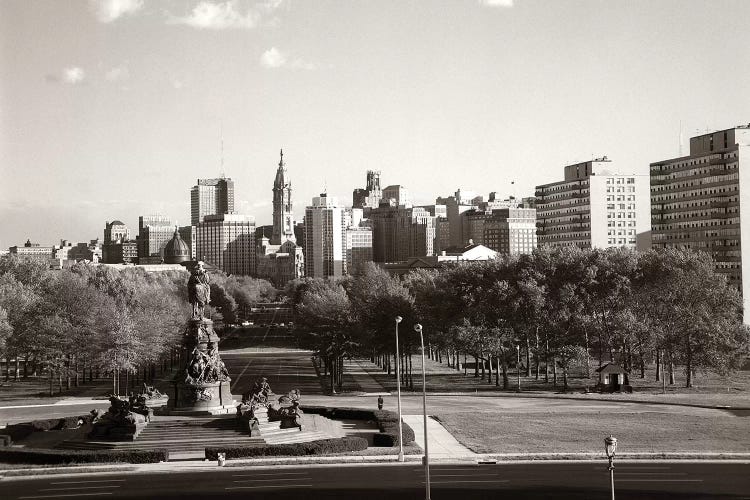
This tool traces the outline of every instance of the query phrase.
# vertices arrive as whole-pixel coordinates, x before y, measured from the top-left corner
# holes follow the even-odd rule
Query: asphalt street
[[[227,467],[206,471],[162,472],[145,475],[129,473],[64,476],[37,476],[25,478],[3,478],[0,482],[0,495],[4,499],[43,499],[81,497],[90,498],[303,498],[333,498],[382,499],[385,494],[389,499],[424,498],[424,467],[413,464],[370,465],[347,466],[339,464],[334,466],[287,466],[243,468]],[[492,465],[440,465],[431,467],[431,490],[433,499],[451,499],[500,498],[511,494],[514,498],[599,499],[608,498],[609,480],[606,464],[589,462],[577,463],[552,463],[547,462]],[[615,479],[618,499],[669,499],[750,498],[750,465],[737,463],[688,463],[641,462],[616,464]]]

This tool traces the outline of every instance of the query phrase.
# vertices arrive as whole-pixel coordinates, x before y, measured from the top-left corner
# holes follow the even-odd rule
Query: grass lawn
[[[514,413],[439,413],[435,416],[464,445],[478,453],[492,453],[597,452],[603,450],[603,438],[611,433],[618,438],[618,452],[750,452],[750,418],[727,416],[702,416],[652,412],[614,412],[603,413],[554,412],[525,415]]]
[[[676,368],[676,385],[666,385],[666,394],[662,393],[662,382],[655,381],[655,366],[647,366],[644,379],[640,379],[640,372],[636,371],[630,375],[629,380],[634,389],[633,395],[621,394],[614,395],[602,394],[591,394],[586,397],[608,399],[613,397],[622,398],[629,398],[659,402],[678,402],[692,404],[721,405],[750,407],[750,365],[726,378],[712,372],[695,374],[694,388],[684,388],[685,377],[681,367]],[[444,358],[443,363],[427,359],[425,365],[427,392],[459,392],[502,391],[502,375],[500,379],[500,386],[495,385],[494,371],[492,383],[487,382],[487,378],[475,377],[473,368],[466,370],[457,370],[448,366]],[[535,374],[530,377],[521,376],[521,391],[554,394],[563,392],[562,373],[558,370],[558,382],[554,384],[552,372],[549,376],[549,382],[544,382],[544,370],[537,381]],[[594,372],[597,365],[596,361],[591,362],[592,378],[586,377],[583,367],[572,371],[568,378],[568,392],[580,394],[584,392],[586,387],[592,387],[598,382]],[[386,390],[392,391],[396,390],[395,374],[389,375],[377,366],[368,362],[369,372]],[[421,391],[421,356],[414,355],[412,361],[414,391]],[[514,368],[509,368],[509,391],[515,391],[517,384],[517,376]],[[467,360],[473,363],[473,358],[469,356]]]

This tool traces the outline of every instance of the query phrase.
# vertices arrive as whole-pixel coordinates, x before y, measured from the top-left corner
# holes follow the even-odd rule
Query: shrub
[[[61,418],[34,420],[35,421],[10,425],[2,431],[10,437],[13,442],[20,442],[34,432],[41,431],[70,429],[78,427],[79,420],[81,420],[86,424],[91,422],[92,416],[89,414],[80,416],[72,416]]]
[[[0,448],[0,462],[15,463],[40,464],[100,463],[122,462],[127,463],[155,463],[168,461],[169,453],[167,449],[151,450],[61,450],[18,448]]]
[[[301,443],[293,443],[274,445],[262,445],[238,447],[206,447],[205,452],[205,459],[216,460],[219,452],[225,453],[227,459],[267,456],[295,456],[318,455],[365,450],[368,446],[367,440],[359,437],[342,437],[344,438],[325,439]]]

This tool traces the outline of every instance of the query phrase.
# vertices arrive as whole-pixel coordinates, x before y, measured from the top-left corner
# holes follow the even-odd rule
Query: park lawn
[[[589,453],[603,451],[603,437],[613,434],[618,440],[618,452],[658,453],[663,452],[748,452],[750,448],[750,418],[729,415],[712,417],[648,411],[644,412],[626,412],[614,411],[598,413],[551,412],[523,415],[516,413],[489,412],[475,413],[465,412],[439,413],[435,416],[461,443],[477,453]]]

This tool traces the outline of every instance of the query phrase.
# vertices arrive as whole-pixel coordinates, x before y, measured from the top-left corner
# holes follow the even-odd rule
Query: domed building
[[[190,248],[186,242],[181,238],[178,229],[176,228],[172,239],[165,245],[163,252],[163,259],[165,264],[179,264],[183,262],[191,260],[191,253]]]

